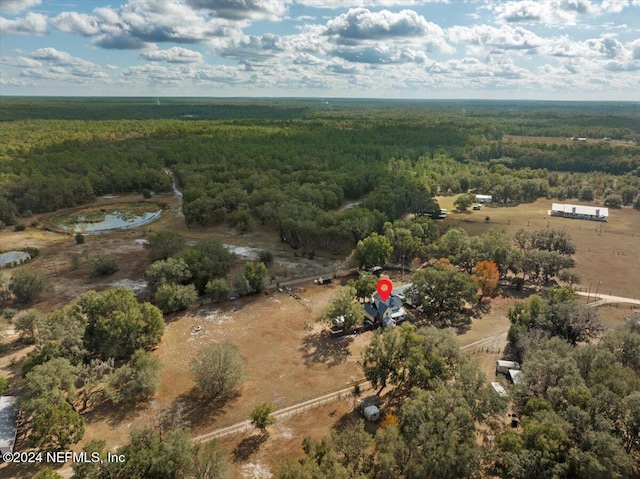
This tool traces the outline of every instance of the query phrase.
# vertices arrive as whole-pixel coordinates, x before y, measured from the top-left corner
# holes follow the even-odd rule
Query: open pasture
[[[550,228],[567,230],[576,244],[575,267],[582,276],[581,286],[588,289],[590,285],[593,291],[597,288],[600,293],[640,298],[640,212],[631,208],[611,209],[608,223],[548,216],[552,200],[541,199],[533,203],[514,206],[483,206],[482,210],[463,213],[454,212],[445,220],[447,224],[464,228],[471,235],[478,235],[492,228],[502,228],[512,235],[520,229],[531,230]],[[453,211],[454,197],[439,197],[438,201],[442,207]],[[574,200],[567,203],[583,204]]]

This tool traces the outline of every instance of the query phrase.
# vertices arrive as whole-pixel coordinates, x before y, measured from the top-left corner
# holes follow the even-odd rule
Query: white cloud
[[[169,63],[199,63],[203,61],[203,57],[202,54],[196,51],[180,47],[173,47],[163,50],[155,50],[145,51],[140,54],[141,57],[147,60],[156,62],[163,61]]]
[[[154,44],[167,42],[188,44],[205,43],[216,37],[239,36],[239,28],[249,25],[247,20],[237,21],[209,16],[207,12],[196,10],[186,3],[166,0],[129,0],[126,4],[116,9],[109,7],[95,8],[92,15],[73,12],[64,12],[55,17],[52,23],[59,30],[92,37],[94,45],[107,49],[145,49]]]
[[[511,1],[493,3],[488,5],[488,8],[496,14],[499,21],[508,22],[542,23],[546,25],[561,26],[575,25],[579,16],[584,15],[595,14],[598,10],[590,0],[509,0]]]
[[[456,26],[452,27],[447,30],[447,37],[451,43],[465,43],[469,45],[484,47],[494,51],[516,50],[527,51],[535,51],[540,47],[545,44],[545,40],[534,33],[521,27],[513,27],[509,25],[504,25],[499,28],[488,25],[475,25],[470,27],[464,26]]]
[[[71,33],[76,33],[85,36],[94,35],[100,31],[100,21],[94,16],[73,12],[63,12],[51,20],[51,23],[60,31]]]
[[[274,56],[286,49],[280,36],[272,34],[267,34],[260,36],[244,36],[238,40],[233,39],[215,51],[223,57],[233,58],[241,60],[252,60],[261,61]]]
[[[0,11],[12,15],[18,14],[24,10],[37,6],[41,4],[41,0],[3,0],[0,3]]]
[[[22,68],[38,68],[42,66],[42,63],[39,61],[25,57],[19,56],[21,57],[4,57],[0,58],[0,64],[13,67]]]
[[[451,0],[294,0],[293,3],[309,7],[325,9],[335,9],[365,7],[373,8],[384,7],[411,6],[415,6],[424,5],[432,3],[451,3]]]
[[[624,45],[613,35],[607,34],[598,38],[590,39],[580,42],[572,41],[567,35],[554,39],[550,39],[541,50],[542,53],[555,57],[577,58],[581,57],[595,59],[600,58],[626,60],[632,59],[633,53],[633,44],[630,44],[628,48]]]
[[[392,12],[385,10],[374,12],[364,8],[357,8],[328,21],[325,27],[317,32],[328,38],[329,42],[321,48],[325,53],[355,63],[382,64],[413,63],[423,63],[428,60],[427,52],[436,52],[453,53],[454,49],[446,43],[444,31],[437,25],[428,21],[422,16],[411,10],[403,10],[399,12]]]
[[[30,69],[31,76],[38,74],[57,75],[58,78],[65,73],[71,76],[77,77],[98,78],[107,78],[107,76],[99,65],[71,55],[67,52],[61,51],[51,47],[37,49],[30,54],[32,58],[47,64],[48,68],[38,68]]]
[[[285,1],[279,0],[186,0],[186,2],[195,9],[204,10],[218,17],[236,20],[243,19],[258,19],[279,20],[286,11]]]
[[[340,15],[326,24],[326,34],[335,35],[341,38],[358,40],[367,39],[382,39],[392,37],[414,37],[428,34],[430,30],[439,29],[435,24],[427,22],[424,17],[412,10],[403,10],[397,13],[386,10],[374,12],[364,8],[351,9],[345,14]]]
[[[0,17],[0,33],[7,34],[41,35],[47,32],[47,17],[41,14],[30,12],[25,15],[25,17],[13,19],[7,19],[3,17]]]

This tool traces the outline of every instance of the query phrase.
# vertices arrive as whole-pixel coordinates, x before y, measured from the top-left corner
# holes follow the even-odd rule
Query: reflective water
[[[19,263],[30,260],[31,258],[30,254],[26,252],[22,251],[8,251],[0,254],[0,266],[1,266],[16,262]]]
[[[152,222],[158,219],[162,215],[162,210],[147,212],[139,214],[135,214],[128,211],[115,211],[104,214],[104,218],[100,221],[83,221],[83,216],[78,216],[76,223],[68,224],[59,223],[55,226],[68,231],[79,232],[85,234],[97,234],[117,230],[128,229],[138,227]]]

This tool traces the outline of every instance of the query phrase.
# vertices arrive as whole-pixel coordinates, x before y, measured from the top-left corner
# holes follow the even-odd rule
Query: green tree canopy
[[[370,268],[376,266],[384,266],[390,258],[393,249],[389,239],[374,232],[369,236],[358,242],[358,243],[354,252],[354,256],[360,268]]]
[[[347,286],[337,291],[333,297],[331,302],[324,313],[323,318],[325,321],[329,322],[337,318],[342,318],[344,322],[344,327],[347,329],[362,323],[364,316],[364,310],[361,304],[355,302],[355,298],[356,292],[354,288]]]
[[[160,384],[160,360],[151,353],[143,350],[137,350],[133,355],[129,363],[122,366],[109,376],[107,383],[106,391],[109,398],[116,404],[123,403],[135,403],[148,400],[154,396]]]
[[[200,294],[204,294],[208,281],[214,279],[226,277],[232,266],[235,255],[229,251],[216,239],[210,238],[199,241],[194,248],[184,253],[182,257],[188,266],[195,286]]]
[[[422,269],[416,272],[412,278],[413,285],[408,293],[412,298],[413,302],[426,316],[441,320],[451,320],[457,317],[464,311],[466,303],[475,301],[477,288],[471,276],[452,267],[444,266],[436,266]]]
[[[110,358],[125,359],[130,357],[138,349],[150,349],[159,343],[164,332],[164,321],[162,314],[158,308],[148,303],[138,303],[131,290],[124,288],[112,288],[100,294],[92,290],[80,296],[75,307],[88,320],[84,338],[87,349],[105,359]]]

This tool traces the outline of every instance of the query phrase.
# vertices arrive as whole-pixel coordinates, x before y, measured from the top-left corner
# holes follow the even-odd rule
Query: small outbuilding
[[[380,417],[380,411],[378,407],[374,405],[372,405],[365,408],[364,407],[363,414],[366,421],[373,422],[378,421]]]
[[[505,398],[509,396],[508,395],[506,391],[502,385],[498,382],[491,382],[491,385],[495,392],[500,396]]]
[[[364,398],[360,401],[359,408],[364,417],[366,421],[374,422],[380,419],[380,411],[379,407],[381,403],[380,398],[375,395]]]
[[[13,396],[2,396],[0,399],[0,454],[9,453],[13,452],[17,430],[18,411],[17,402],[17,398]]]
[[[509,374],[510,378],[514,385],[515,384],[520,384],[522,381],[521,371],[519,370],[513,369],[509,369]]]

